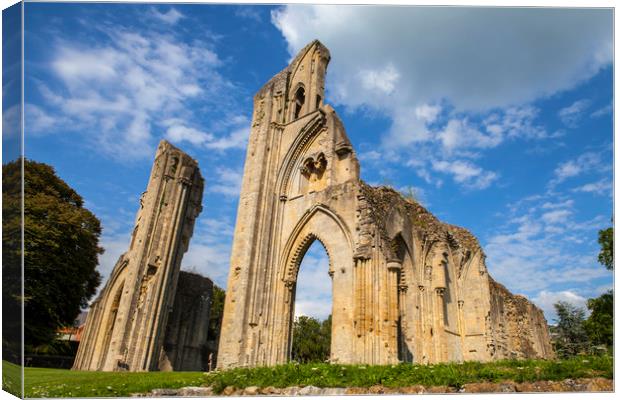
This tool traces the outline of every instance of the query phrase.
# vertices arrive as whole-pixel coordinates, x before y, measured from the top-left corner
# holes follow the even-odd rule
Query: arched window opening
[[[400,234],[393,239],[392,243],[394,254],[401,265],[400,273],[398,274],[396,291],[397,289],[398,307],[399,313],[397,323],[397,334],[398,356],[399,361],[407,363],[413,362],[413,355],[407,342],[404,323],[404,292],[406,289],[406,283],[404,278],[406,269],[410,267],[410,259],[405,241]]]
[[[322,100],[320,95],[317,95],[316,98],[316,107],[314,108],[318,109],[319,108],[321,104],[321,100]]]
[[[117,314],[121,299],[124,286],[124,281],[117,290],[115,294],[109,311],[108,316],[105,333],[104,344],[102,348],[103,350],[102,354],[104,355],[101,359],[99,369],[101,369],[104,367],[104,363],[106,359],[106,355],[109,350],[110,343],[116,320]]]
[[[291,335],[292,339],[290,359],[302,363],[327,361],[330,357],[331,341],[332,285],[329,276],[329,256],[320,241],[315,240],[308,249],[301,262],[295,289],[293,309],[294,318]]]
[[[295,95],[294,102],[295,100],[294,109],[294,119],[298,119],[305,101],[305,91],[303,87],[299,87],[296,92]]]

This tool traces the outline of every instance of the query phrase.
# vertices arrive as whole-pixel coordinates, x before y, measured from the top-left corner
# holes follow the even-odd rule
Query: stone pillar
[[[387,358],[385,361],[389,364],[398,362],[398,333],[400,313],[399,300],[399,291],[398,282],[402,267],[402,262],[399,260],[391,260],[387,262],[388,277],[387,294],[388,300],[388,320],[389,326],[388,338],[389,338],[387,350],[388,350]]]

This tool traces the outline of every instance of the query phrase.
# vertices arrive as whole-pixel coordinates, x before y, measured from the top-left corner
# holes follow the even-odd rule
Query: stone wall
[[[554,356],[550,340],[547,323],[542,311],[522,296],[512,294],[502,285],[490,279],[491,300],[490,319],[489,349],[495,358],[550,358]]]
[[[174,305],[169,320],[164,341],[159,367],[163,371],[205,371],[209,370],[208,355],[206,351],[210,311],[213,289],[213,284],[211,280],[194,273],[180,271]]]

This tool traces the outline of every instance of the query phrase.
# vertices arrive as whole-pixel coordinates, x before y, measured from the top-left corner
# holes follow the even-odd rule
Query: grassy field
[[[204,372],[107,372],[85,371],[74,371],[62,369],[34,368],[25,368],[25,397],[113,397],[128,396],[132,393],[143,393],[155,388],[178,388],[186,386],[199,386],[204,384]],[[5,371],[20,368],[3,360],[3,379],[5,375]]]
[[[21,397],[21,370],[19,366],[2,360],[2,389],[16,396]]]
[[[497,382],[508,380],[519,382],[545,380],[557,381],[569,378],[601,377],[613,378],[613,358],[608,356],[581,357],[568,360],[552,361],[514,361],[510,360],[487,363],[440,364],[431,366],[405,364],[392,366],[349,366],[322,364],[289,364],[275,367],[253,368],[242,368],[206,374],[199,372],[152,372],[148,373],[75,371],[55,369],[25,368],[25,397],[104,397],[127,396],[133,393],[144,393],[156,388],[178,388],[186,386],[213,386],[217,393],[230,385],[241,389],[250,386],[266,387],[270,386],[279,387],[312,385],[319,387],[368,387],[379,384],[389,387],[402,387],[420,384],[425,386],[444,385],[459,387],[465,383],[480,382]],[[3,378],[14,375],[18,377],[19,367],[3,361]],[[16,381],[11,378],[10,383],[19,386],[19,377]],[[10,382],[4,380],[3,387]]]
[[[404,387],[416,385],[461,387],[464,383],[485,382],[498,382],[508,380],[518,382],[548,380],[557,381],[571,378],[603,377],[613,379],[613,358],[608,356],[582,357],[567,360],[552,361],[538,360],[507,360],[488,363],[468,362],[460,364],[450,363],[427,366],[411,364],[403,364],[391,366],[351,366],[320,364],[290,364],[274,367],[242,369],[211,373],[205,376],[205,383],[213,387],[218,393],[227,386],[242,388],[250,386],[267,387],[307,386],[311,385],[319,387],[369,387],[375,385],[382,385],[388,387]]]

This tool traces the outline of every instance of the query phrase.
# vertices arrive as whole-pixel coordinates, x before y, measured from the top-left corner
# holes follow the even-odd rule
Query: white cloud
[[[612,106],[613,105],[609,104],[608,105],[598,109],[596,111],[592,112],[590,116],[593,118],[598,118],[606,115],[611,114],[612,110]]]
[[[225,289],[229,270],[230,254],[231,247],[229,242],[227,243],[206,244],[202,243],[191,243],[186,254],[184,256],[182,262],[182,270],[192,270],[211,279],[219,286]]]
[[[447,150],[451,152],[457,149],[478,148],[491,148],[497,146],[502,139],[499,133],[492,133],[488,135],[483,134],[477,129],[469,124],[467,119],[462,120],[452,119],[446,125],[437,135],[443,146]]]
[[[235,16],[257,22],[262,22],[262,18],[257,8],[250,6],[242,6],[240,5],[235,7],[234,12]]]
[[[408,159],[415,157],[420,161],[415,171],[424,169],[427,175],[435,153],[448,150],[464,158],[480,155],[472,151],[496,147],[507,139],[539,140],[560,137],[564,132],[548,132],[535,122],[538,110],[528,104],[540,98],[573,88],[612,63],[612,13],[602,10],[429,7],[381,7],[371,6],[289,5],[272,11],[272,21],[285,38],[291,56],[316,37],[330,49],[332,55],[326,84],[329,100],[350,110],[358,109],[387,116],[392,124],[381,137],[382,147],[391,154],[389,159],[399,163],[401,153]],[[497,178],[488,172],[485,177],[489,183]],[[445,123],[438,119],[442,112],[448,117]],[[488,187],[483,178],[477,188]],[[584,28],[582,32],[575,31],[576,24]]]
[[[486,240],[484,247],[487,257],[487,265],[491,274],[511,290],[519,292],[539,293],[544,290],[549,291],[554,289],[556,285],[577,284],[583,289],[594,280],[610,276],[610,272],[601,267],[597,260],[598,247],[597,242],[597,231],[606,225],[608,218],[600,215],[588,220],[577,220],[573,200],[557,193],[548,193],[544,195],[531,196],[508,206],[508,213],[502,216],[504,224]]]
[[[558,113],[560,120],[567,126],[571,128],[576,128],[580,120],[585,112],[589,107],[591,103],[590,100],[584,99],[576,101],[569,106],[561,109]]]
[[[452,175],[455,181],[463,184],[468,187],[476,189],[483,189],[489,186],[497,178],[497,174],[490,171],[486,171],[470,162],[466,161],[435,161],[431,164],[434,170]]]
[[[554,307],[555,304],[561,301],[570,303],[574,306],[581,308],[587,311],[586,303],[587,299],[570,290],[560,291],[556,292],[544,290],[539,292],[537,296],[532,299],[544,312],[548,323],[551,324],[555,324],[557,318],[557,314]]]
[[[41,108],[33,104],[27,103],[25,105],[25,114],[24,118],[25,122],[25,127],[24,127],[28,134],[35,134],[46,133],[55,128],[60,123],[59,119],[51,115]]]
[[[612,183],[609,179],[603,178],[601,180],[583,185],[572,189],[572,191],[576,192],[580,192],[591,193],[599,195],[612,195]]]
[[[561,222],[565,222],[567,218],[571,215],[571,211],[566,209],[559,209],[561,210],[556,210],[543,213],[541,217],[544,222],[551,224],[556,224]]]
[[[289,5],[272,12],[272,21],[286,39],[290,53],[294,54],[313,39],[318,38],[331,50],[333,57],[330,73],[334,82],[342,82],[340,93],[355,97],[334,99],[345,104],[364,104],[388,108],[394,104],[381,105],[386,98],[372,88],[365,88],[359,71],[384,71],[387,64],[399,73],[398,98],[410,106],[415,99],[425,103],[447,99],[459,109],[478,110],[520,104],[570,88],[591,77],[612,61],[612,13],[608,10],[582,9],[472,8],[341,6],[320,5],[312,6]],[[574,25],[583,28],[576,31]]]
[[[195,230],[189,245],[188,252],[183,256],[182,267],[183,270],[192,270],[202,275],[211,278],[219,287],[226,288],[229,267],[232,238],[234,228],[233,221],[223,216],[215,218],[210,217],[209,208],[206,208],[196,221]]]
[[[21,116],[21,108],[20,104],[16,104],[2,111],[2,134],[4,138],[14,137],[18,136],[20,132]]]
[[[394,90],[400,75],[393,65],[389,64],[382,68],[377,70],[362,70],[359,72],[360,76],[360,80],[364,88],[370,91],[375,91],[377,90],[385,94],[391,94]]]
[[[106,36],[106,40],[100,40],[96,46],[88,45],[85,38],[56,39],[52,44],[51,71],[57,79],[45,85],[40,81],[34,83],[45,101],[30,108],[26,123],[41,130],[54,127],[57,132],[61,131],[50,116],[62,121],[62,132],[74,131],[86,136],[86,144],[106,155],[117,159],[128,160],[151,157],[158,139],[164,136],[175,142],[185,142],[198,146],[230,139],[218,137],[202,128],[204,115],[197,113],[196,104],[225,116],[231,108],[231,98],[235,85],[221,76],[217,69],[223,64],[205,41],[184,42],[172,34],[162,34],[152,31],[133,31],[120,26],[93,25],[96,31]],[[160,16],[171,20],[180,18],[173,8]]]
[[[218,138],[218,139],[208,143],[206,145],[207,148],[217,150],[240,149],[245,149],[250,130],[249,126],[244,126],[238,128],[234,130],[227,136]]]
[[[603,164],[601,154],[596,152],[589,151],[580,155],[576,159],[567,161],[559,164],[554,171],[554,177],[550,183],[551,186],[556,185],[566,180],[594,170],[595,171],[604,172],[611,168],[611,165],[607,166]]]
[[[180,20],[186,17],[175,8],[171,8],[166,12],[161,12],[157,10],[154,6],[151,10],[151,15],[158,20],[165,23],[169,25],[174,25]]]
[[[441,107],[435,105],[435,106],[427,104],[423,104],[423,105],[416,107],[415,112],[417,118],[427,123],[431,123],[434,122],[441,111]]]
[[[242,171],[235,170],[228,168],[219,168],[216,170],[217,178],[217,182],[209,187],[208,185],[207,188],[208,190],[215,193],[220,193],[226,196],[235,197],[239,195],[241,189],[242,177],[243,179]]]
[[[213,139],[213,135],[209,133],[204,132],[198,129],[190,127],[180,124],[174,124],[169,126],[166,132],[166,138],[175,143],[186,141],[191,143],[195,145],[199,145]]]
[[[100,286],[98,287],[96,295],[92,297],[91,301],[95,299],[99,295],[99,291],[104,287],[116,263],[121,255],[128,250],[128,248],[130,241],[130,232],[123,232],[109,235],[107,234],[102,235],[100,241],[100,246],[104,249],[104,253],[98,257],[98,265],[97,270],[101,275],[102,278]]]

